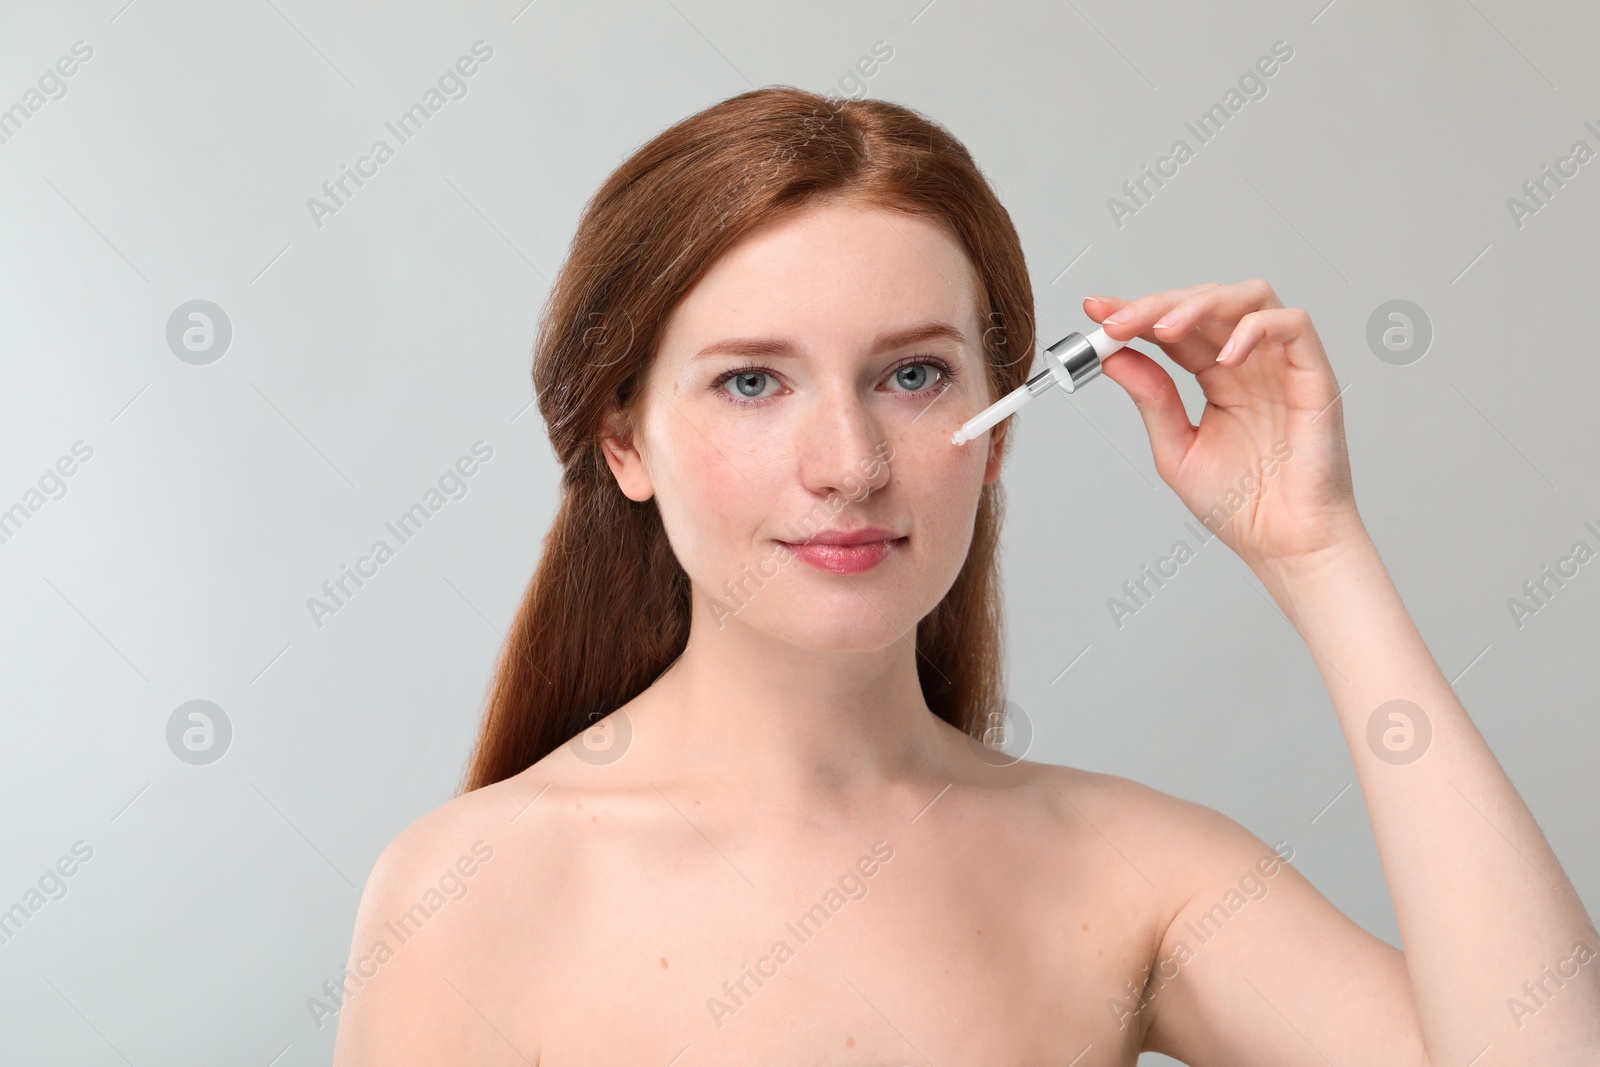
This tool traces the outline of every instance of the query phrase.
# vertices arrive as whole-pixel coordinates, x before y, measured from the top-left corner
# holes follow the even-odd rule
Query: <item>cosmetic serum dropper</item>
[[[1044,350],[1045,368],[1009,394],[961,426],[952,436],[952,443],[959,446],[975,438],[1021,408],[1053,385],[1059,385],[1069,393],[1102,373],[1101,360],[1124,347],[1125,343],[1108,337],[1103,328],[1098,328],[1087,336],[1074,331]]]

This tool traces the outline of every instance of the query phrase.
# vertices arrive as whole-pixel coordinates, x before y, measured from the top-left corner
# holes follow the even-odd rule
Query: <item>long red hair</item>
[[[978,307],[988,316],[983,341],[992,401],[1024,383],[1036,344],[1032,289],[1019,239],[1009,215],[963,145],[939,124],[904,106],[868,99],[837,102],[801,89],[777,85],[733,96],[684,119],[652,138],[616,169],[588,203],[541,315],[533,362],[535,394],[563,472],[559,509],[500,656],[461,793],[516,775],[649,687],[686,647],[691,615],[689,579],[671,549],[654,499],[635,503],[621,492],[602,455],[598,439],[608,402],[629,411],[670,313],[717,259],[754,228],[837,197],[941,220],[962,243],[979,277]],[[975,738],[1004,704],[1002,621],[997,550],[1004,503],[997,480],[982,488],[969,555],[947,595],[916,627],[917,665],[924,700],[934,713]]]

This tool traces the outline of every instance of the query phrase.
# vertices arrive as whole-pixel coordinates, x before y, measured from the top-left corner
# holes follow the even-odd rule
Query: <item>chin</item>
[[[849,612],[820,609],[796,608],[796,614],[788,616],[791,625],[780,625],[764,629],[769,636],[795,646],[818,651],[845,652],[872,652],[886,647],[901,639],[905,631],[896,629],[877,611],[854,596],[858,609]],[[794,619],[805,619],[805,623],[797,626],[792,624]]]
[[[876,572],[844,577],[813,573],[800,576],[802,580],[782,591],[767,604],[753,603],[743,616],[752,625],[793,644],[809,648],[845,651],[874,651],[904,638],[914,639],[917,623],[937,605],[937,598],[930,599],[934,591],[900,582],[875,580]]]

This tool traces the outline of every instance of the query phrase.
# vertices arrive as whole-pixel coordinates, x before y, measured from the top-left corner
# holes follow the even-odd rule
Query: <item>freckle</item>
[[[700,800],[696,799],[694,802],[695,806],[700,806],[701,802]]]
[[[668,960],[664,957],[659,960],[660,965],[663,969],[667,969],[669,966]]]
[[[592,815],[591,817],[591,821],[593,822],[597,822],[598,820],[598,816],[596,815]]]
[[[855,1046],[855,1042],[853,1036],[847,1036],[845,1046],[845,1047],[849,1048],[853,1048]]]
[[[980,927],[976,932],[979,937],[983,936],[983,932]]]
[[[1089,925],[1086,921],[1082,925],[1082,931],[1089,931]]]

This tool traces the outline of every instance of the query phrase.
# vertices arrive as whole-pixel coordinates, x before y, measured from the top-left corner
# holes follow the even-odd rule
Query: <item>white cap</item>
[[[1105,330],[1102,326],[1085,336],[1098,356],[1102,360],[1111,354],[1126,346],[1124,342],[1118,341],[1107,336]]]

